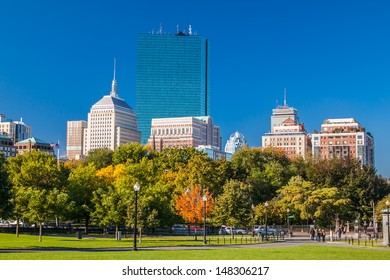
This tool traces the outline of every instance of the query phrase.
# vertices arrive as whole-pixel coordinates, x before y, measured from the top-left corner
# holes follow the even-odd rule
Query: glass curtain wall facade
[[[150,136],[151,126],[151,120],[154,118],[164,118],[194,116],[210,116],[209,47],[207,39],[201,36],[184,34],[182,31],[177,34],[139,34],[137,38],[137,65],[136,88],[136,112],[140,130],[142,134],[142,144],[146,144]]]

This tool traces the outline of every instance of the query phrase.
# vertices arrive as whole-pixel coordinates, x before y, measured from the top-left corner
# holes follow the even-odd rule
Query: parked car
[[[172,234],[175,235],[188,235],[188,230],[186,226],[178,224],[174,224],[171,229],[172,230]]]
[[[258,235],[273,235],[277,234],[276,230],[272,228],[268,227],[267,228],[264,226],[260,226],[255,229],[255,234]]]
[[[233,233],[234,234],[240,234],[242,235],[247,234],[247,230],[244,228],[238,228],[222,225],[219,231],[219,234],[224,235],[229,235]]]
[[[248,233],[248,231],[244,228],[237,228],[236,230],[236,234],[238,234],[243,235]]]

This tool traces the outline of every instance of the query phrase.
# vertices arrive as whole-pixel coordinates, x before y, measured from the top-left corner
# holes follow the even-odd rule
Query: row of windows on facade
[[[173,128],[167,129],[169,128],[163,129],[153,129],[152,131],[152,135],[185,135],[192,134],[192,129],[188,127],[184,128],[184,127],[182,128],[177,128],[171,129]]]
[[[348,141],[343,141],[342,143],[339,141],[335,141],[335,143],[332,142],[334,141],[327,141],[329,142],[324,141],[320,143],[322,144],[320,145],[348,145]],[[356,141],[358,142],[353,141],[349,141],[349,144],[354,144],[358,143],[356,144],[361,145],[363,144],[363,141],[361,140]]]
[[[357,138],[358,139],[363,139],[363,135],[339,135],[335,136],[323,136],[319,137],[323,140],[326,139],[337,139],[341,138],[345,139],[348,138],[353,139]],[[318,136],[316,136],[312,139],[316,140],[319,140]]]
[[[12,146],[13,147],[4,147],[0,146],[0,151],[16,151],[16,148]]]

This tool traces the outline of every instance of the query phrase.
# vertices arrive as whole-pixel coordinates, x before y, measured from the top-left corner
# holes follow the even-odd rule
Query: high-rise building
[[[298,113],[296,109],[287,105],[286,98],[286,88],[284,91],[284,102],[283,106],[278,106],[274,109],[272,110],[271,123],[271,131],[273,131],[275,126],[280,126],[285,120],[289,118],[295,122],[297,124],[301,123],[299,121]]]
[[[247,142],[244,136],[244,135],[237,131],[231,135],[225,146],[225,152],[232,154],[233,154],[238,151],[238,150],[244,146],[247,146]]]
[[[13,139],[14,143],[24,140],[31,137],[31,127],[25,124],[21,117],[20,121],[13,121],[12,119],[6,118],[4,114],[0,114],[0,133]]]
[[[69,160],[75,159],[77,160],[83,157],[83,148],[85,145],[85,137],[84,132],[88,125],[86,121],[81,120],[79,121],[68,121],[67,124],[67,136],[66,151],[67,159],[71,159]]]
[[[117,90],[115,60],[114,62],[114,77],[112,82],[112,86],[110,94],[105,96],[92,106],[88,116],[88,122],[82,121],[69,121],[67,124],[67,156],[69,159],[76,158],[87,155],[90,150],[101,148],[108,148],[113,150],[119,146],[127,143],[134,142],[141,143],[141,135],[138,129],[137,119],[134,111],[124,100],[118,97]]]
[[[358,160],[363,165],[374,165],[374,139],[372,135],[353,118],[343,118],[339,119],[327,119],[321,126],[321,132],[312,134],[313,144],[313,156],[323,159],[342,158],[350,158]]]
[[[221,146],[220,128],[214,125],[212,118],[208,116],[202,117],[192,117],[168,118],[152,119],[152,126],[150,136],[148,143],[153,150],[161,151],[165,148],[170,147],[197,147],[202,145],[206,146],[215,147],[220,150]]]
[[[299,123],[298,113],[296,109],[288,106],[286,102],[286,94],[284,100],[284,105],[272,110],[271,123],[271,130],[262,137],[262,147],[273,147],[282,150],[288,157],[293,158],[299,157],[306,158],[307,154],[311,151],[311,142],[310,135],[306,131],[303,123]]]
[[[147,143],[150,133],[152,118],[165,118],[195,116],[210,116],[210,79],[209,44],[207,39],[201,36],[192,34],[191,25],[188,33],[180,31],[175,34],[164,34],[161,30],[155,34],[139,34],[137,38],[136,110],[140,130],[142,134],[142,144]]]

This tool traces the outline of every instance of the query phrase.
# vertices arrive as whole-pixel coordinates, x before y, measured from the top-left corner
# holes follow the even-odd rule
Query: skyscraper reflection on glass
[[[139,34],[137,38],[137,58],[136,91],[136,112],[140,130],[142,134],[142,143],[146,144],[150,135],[152,118],[163,118],[197,116],[206,116],[210,115],[209,50],[208,40],[202,36],[192,35],[191,31],[187,34],[181,31],[175,34],[164,34],[160,32],[157,34]]]

